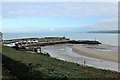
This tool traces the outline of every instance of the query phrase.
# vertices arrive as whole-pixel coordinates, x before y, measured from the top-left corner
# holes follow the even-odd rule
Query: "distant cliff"
[[[87,33],[120,33],[120,30],[107,30],[105,31],[90,31]]]

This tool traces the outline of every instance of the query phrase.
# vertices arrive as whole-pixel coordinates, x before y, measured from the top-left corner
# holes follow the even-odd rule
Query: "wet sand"
[[[110,70],[118,71],[118,63],[116,58],[117,56],[117,51],[116,47],[113,46],[112,48],[111,46],[109,47],[105,45],[99,45],[99,48],[98,45],[91,48],[92,47],[87,48],[85,48],[89,46],[78,44],[80,45],[76,44],[64,44],[62,45],[58,45],[48,46],[42,47],[42,49],[44,52],[48,52],[51,56],[52,57],[62,60],[66,61],[71,62],[77,63],[81,65],[92,66],[92,67]],[[84,61],[86,62],[84,65]],[[97,47],[97,51],[96,49]],[[107,48],[109,49],[106,49]]]
[[[72,47],[73,51],[81,55],[83,55],[89,57],[95,58],[99,59],[106,60],[114,62],[118,62],[118,50],[116,49],[117,50],[112,50],[113,48],[118,48],[116,46],[106,45],[108,44],[104,45],[106,44],[102,44],[95,46],[93,46],[88,48],[83,45],[79,44],[77,45],[73,45]]]

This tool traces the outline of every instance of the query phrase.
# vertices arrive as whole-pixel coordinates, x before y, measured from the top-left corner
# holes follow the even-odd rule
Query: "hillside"
[[[104,31],[90,31],[87,33],[120,33],[120,30],[106,30]]]
[[[98,69],[90,67],[84,66],[77,64],[69,62],[62,61],[57,59],[46,56],[42,54],[32,54],[25,51],[21,51],[15,50],[11,48],[3,46],[3,65],[13,73],[18,79],[23,80],[29,80],[27,79],[34,80],[51,80],[49,79],[56,80],[64,80],[79,79],[83,80],[84,79],[91,79],[96,78],[94,79],[104,80],[104,79],[108,80],[112,79],[116,80],[118,79],[118,75],[120,75],[120,73],[107,70]]]

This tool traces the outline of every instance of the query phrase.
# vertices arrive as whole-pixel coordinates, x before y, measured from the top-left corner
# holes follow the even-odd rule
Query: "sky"
[[[41,32],[45,31],[52,32],[74,32],[95,31],[104,30],[117,30],[118,28],[118,3],[116,2],[3,2],[2,5],[2,10],[0,10],[2,13],[0,17],[0,24],[2,27],[1,31],[6,33],[9,32]]]

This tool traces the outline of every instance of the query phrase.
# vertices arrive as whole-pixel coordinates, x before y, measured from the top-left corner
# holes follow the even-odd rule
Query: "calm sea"
[[[63,37],[64,36],[73,40],[73,39],[76,40],[95,40],[95,39],[103,43],[104,44],[118,45],[118,34],[112,34],[108,33],[110,34],[106,33],[77,33],[73,32],[75,33],[4,33],[3,35],[3,39],[6,40],[12,39],[27,38],[40,38],[49,36],[56,37]]]

